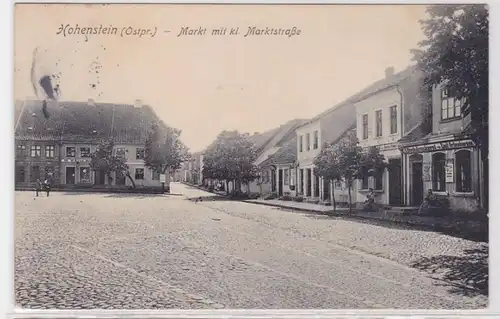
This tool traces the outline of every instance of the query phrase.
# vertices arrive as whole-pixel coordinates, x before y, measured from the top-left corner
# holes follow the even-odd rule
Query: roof
[[[343,101],[337,104],[331,108],[321,113],[310,120],[300,125],[303,126],[316,121],[321,118],[323,118],[338,109],[351,105],[356,102],[360,101],[377,92],[388,88],[397,85],[417,71],[416,65],[411,65],[405,69],[395,74],[390,77],[386,77],[374,83]]]
[[[407,144],[412,143],[416,141],[420,141],[425,138],[428,134],[428,130],[425,130],[425,127],[426,123],[422,122],[398,141],[402,144]]]
[[[15,133],[17,139],[34,139],[78,141],[94,141],[98,139],[112,138],[116,144],[143,144],[147,136],[148,131],[152,123],[159,120],[154,113],[152,114],[150,109],[143,107],[136,107],[124,104],[100,103],[89,104],[88,102],[67,101],[55,102],[48,105],[49,119],[45,118],[42,112],[42,101],[24,101],[24,105],[16,105],[16,113],[19,117]]]
[[[267,159],[260,164],[261,166],[265,166],[277,164],[283,164],[292,163],[296,160],[297,154],[297,140],[296,136],[282,145],[277,152],[272,155]]]

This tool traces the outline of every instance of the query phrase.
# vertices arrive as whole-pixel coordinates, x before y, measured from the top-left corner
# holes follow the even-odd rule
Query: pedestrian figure
[[[43,186],[46,192],[48,198],[49,196],[50,190],[51,188],[49,179],[45,179],[44,184],[43,182]]]
[[[39,195],[39,192],[42,191],[42,183],[40,179],[37,179],[36,184],[35,190],[36,192],[36,197],[40,196]]]
[[[367,211],[374,211],[376,210],[374,206],[375,206],[375,194],[373,189],[371,188],[369,188],[369,192],[366,197],[368,198],[365,200],[363,209]]]
[[[435,194],[434,195],[432,189],[429,189],[422,203],[419,208],[419,214],[424,214],[428,213],[431,208],[436,207],[437,207],[436,202],[437,202],[437,198]]]

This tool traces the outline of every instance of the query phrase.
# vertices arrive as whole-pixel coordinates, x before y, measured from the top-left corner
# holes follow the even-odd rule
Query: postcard
[[[16,308],[38,310],[309,309],[481,309],[488,307],[488,192],[489,188],[488,94],[488,6],[479,5],[217,4],[37,4],[15,5],[14,125],[15,129],[15,231],[14,290]]]

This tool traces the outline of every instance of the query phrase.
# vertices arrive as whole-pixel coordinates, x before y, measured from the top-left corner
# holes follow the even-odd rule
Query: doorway
[[[326,180],[323,180],[323,200],[325,200],[325,201],[330,199],[330,181]]]
[[[66,184],[75,184],[76,180],[75,179],[75,167],[66,167],[66,171],[65,169],[66,175]]]
[[[389,169],[389,205],[397,206],[401,205],[401,192],[402,188],[401,181],[401,159],[389,159],[388,163]]]
[[[273,169],[271,169],[271,190],[274,194],[276,191],[276,171]]]
[[[422,156],[419,154],[415,154],[410,157],[411,172],[411,176],[410,181],[411,181],[410,204],[413,206],[418,206],[422,203],[424,194],[423,187],[423,167]]]
[[[100,170],[96,171],[95,172],[95,184],[98,185],[104,185],[105,183],[105,175],[104,171],[98,171]]]
[[[314,177],[315,183],[314,188],[314,192],[313,197],[320,197],[320,180],[319,176],[315,174]]]
[[[307,183],[307,192],[306,196],[309,197],[311,197],[312,187],[311,183],[312,181],[312,173],[311,169],[307,169],[306,171],[307,177],[306,175]]]
[[[278,171],[278,195],[279,197],[283,196],[283,171],[284,170],[280,169]]]

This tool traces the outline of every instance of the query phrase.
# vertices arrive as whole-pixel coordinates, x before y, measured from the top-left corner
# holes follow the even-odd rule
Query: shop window
[[[90,177],[91,179],[90,172],[90,168],[88,167],[80,167],[80,183],[89,183],[91,182]]]
[[[144,169],[142,168],[136,168],[135,171],[135,180],[144,180]]]
[[[455,160],[456,164],[455,168],[456,182],[456,192],[472,192],[472,183],[471,168],[472,164],[471,157],[471,152],[467,150],[462,150],[455,153]]]
[[[443,153],[436,153],[432,155],[432,187],[434,191],[444,191],[446,190],[445,185],[445,161],[446,163],[445,154]]]

